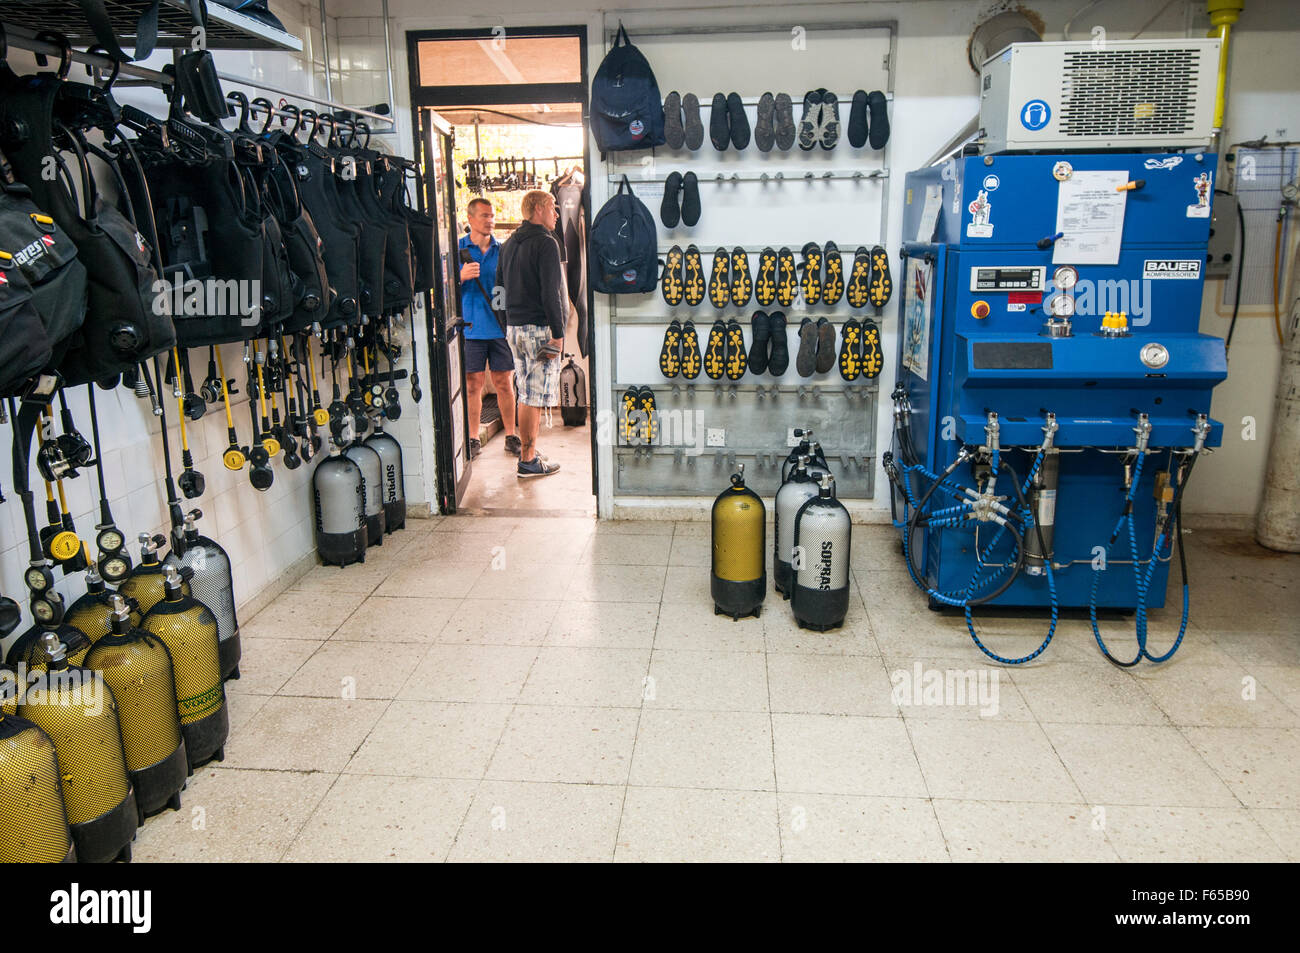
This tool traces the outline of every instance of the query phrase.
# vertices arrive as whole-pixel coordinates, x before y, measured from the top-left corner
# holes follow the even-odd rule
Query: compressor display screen
[[[970,291],[1042,291],[1045,285],[1045,266],[1004,267],[998,266],[983,266],[971,268]]]

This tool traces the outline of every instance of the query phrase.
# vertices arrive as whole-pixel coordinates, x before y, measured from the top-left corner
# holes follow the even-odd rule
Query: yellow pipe
[[[1230,31],[1232,26],[1237,22],[1245,4],[1245,0],[1207,0],[1207,12],[1211,20],[1212,28],[1209,35],[1218,37],[1221,42],[1216,88],[1216,95],[1213,128],[1217,137],[1223,126],[1225,113]]]

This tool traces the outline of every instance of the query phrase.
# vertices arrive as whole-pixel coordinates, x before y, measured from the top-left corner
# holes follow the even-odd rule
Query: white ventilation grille
[[[1202,50],[1194,47],[1158,49],[1110,49],[1073,51],[1065,53],[1062,76],[1059,132],[1066,137],[1123,136],[1176,136],[1192,134],[1196,117],[1196,95]]]

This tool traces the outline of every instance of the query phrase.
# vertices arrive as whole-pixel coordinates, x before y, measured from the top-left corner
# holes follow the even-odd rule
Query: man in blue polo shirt
[[[500,245],[493,235],[494,211],[491,203],[483,198],[474,198],[468,204],[469,233],[459,240],[459,249],[468,249],[471,259],[460,266],[461,314],[470,325],[464,329],[465,347],[467,404],[471,436],[469,443],[471,459],[479,454],[481,447],[478,437],[486,372],[491,373],[505,433],[505,451],[518,457],[522,445],[516,431],[513,381],[514,359],[503,329],[489,301],[496,294],[497,272]]]

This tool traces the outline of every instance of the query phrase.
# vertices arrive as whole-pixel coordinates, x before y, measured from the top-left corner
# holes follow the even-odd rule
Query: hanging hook
[[[251,133],[252,131],[248,124],[250,106],[248,98],[242,91],[233,91],[226,94],[226,99],[233,101],[239,105],[240,110],[238,126],[239,131],[247,133]]]
[[[308,131],[308,144],[314,141],[318,131],[320,118],[318,113],[314,110],[310,108],[302,108],[301,113],[302,119],[310,122],[310,127]]]
[[[100,45],[95,45],[86,50],[87,54],[94,54],[101,55],[111,60],[113,65],[111,74],[107,80],[100,88],[106,92],[110,91],[118,77],[121,65],[120,60],[113,58],[107,49]],[[89,66],[87,68],[93,78],[97,68]],[[3,44],[0,42],[0,59],[3,59]]]
[[[56,74],[60,80],[67,79],[72,63],[72,45],[65,35],[49,30],[38,32],[35,39],[39,41],[49,40],[60,47],[60,65]]]
[[[346,148],[355,148],[357,143],[357,122],[354,118],[346,121],[349,129],[347,140],[345,143]]]
[[[251,101],[251,107],[257,107],[264,108],[267,114],[266,118],[259,131],[258,134],[263,136],[267,133],[269,128],[275,117],[275,108],[273,103],[266,97],[257,97]],[[253,112],[250,107],[250,114]]]
[[[362,121],[358,121],[357,126],[359,130],[364,131],[365,136],[362,148],[369,148],[371,131],[368,123]]]
[[[301,112],[297,106],[291,103],[286,102],[282,102],[280,107],[281,113],[281,127],[288,126],[287,117],[293,116],[293,125],[289,132],[289,136],[295,139],[302,123],[302,117]]]

